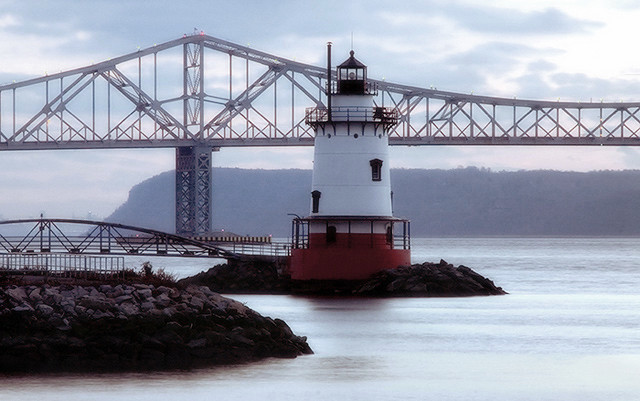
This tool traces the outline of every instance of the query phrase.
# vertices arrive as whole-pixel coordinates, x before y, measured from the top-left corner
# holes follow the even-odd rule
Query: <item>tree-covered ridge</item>
[[[494,172],[486,169],[465,168],[450,170],[392,169],[392,187],[394,194],[394,215],[411,219],[413,236],[503,235],[640,235],[640,171],[598,171],[585,173],[552,171],[506,171]],[[257,170],[230,168],[213,168],[213,230],[223,229],[240,234],[286,236],[290,235],[290,213],[308,215],[311,183],[311,170]],[[169,171],[144,181],[131,189],[128,200],[106,220],[170,231],[174,229],[174,171]]]

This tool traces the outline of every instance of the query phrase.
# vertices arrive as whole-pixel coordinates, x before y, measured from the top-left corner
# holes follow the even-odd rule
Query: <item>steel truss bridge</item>
[[[81,68],[0,86],[0,150],[132,148],[176,148],[176,232],[182,234],[204,234],[211,228],[211,152],[222,147],[267,146],[312,146],[314,132],[305,122],[305,107],[326,107],[327,69],[301,63],[201,34],[195,34]],[[377,86],[376,105],[391,108],[398,116],[397,123],[390,129],[390,145],[589,145],[640,146],[640,103],[564,102],[530,100],[471,95],[404,85],[378,80],[368,80]]]
[[[210,257],[230,259],[238,259],[242,256],[217,245],[185,237],[153,230],[120,224],[70,219],[40,219],[29,219],[0,221],[0,254],[28,255],[33,254],[67,254],[124,255],[173,256],[190,257]],[[5,235],[1,234],[12,228],[22,228],[20,235]]]

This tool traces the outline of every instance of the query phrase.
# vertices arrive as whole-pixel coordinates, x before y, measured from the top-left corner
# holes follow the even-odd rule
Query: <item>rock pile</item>
[[[281,320],[264,317],[240,303],[222,296],[205,287],[190,286],[182,290],[143,284],[123,285],[75,286],[71,285],[45,286],[7,286],[0,288],[0,372],[37,371],[107,371],[181,369],[218,364],[240,363],[267,357],[293,357],[311,352],[305,338],[294,335],[286,323]]]
[[[229,263],[221,264],[215,266],[206,271],[178,281],[178,285],[184,286],[192,284],[206,286],[215,291],[229,294],[236,293],[254,293],[268,294],[289,293],[289,282],[288,278],[279,274],[276,264],[268,261],[230,261]]]
[[[437,297],[469,296],[484,295],[501,295],[508,294],[500,287],[496,287],[494,283],[471,269],[463,265],[455,267],[442,259],[439,264],[431,263],[415,264],[411,266],[405,266],[394,269],[388,269],[375,274],[368,280],[354,290],[354,294],[372,296],[414,296]]]
[[[305,282],[291,281],[289,276],[283,274],[279,275],[275,266],[266,262],[243,262],[237,265],[220,264],[206,271],[179,281],[178,284],[205,285],[214,291],[226,293],[263,293],[271,294],[288,293],[356,295],[365,296],[388,296],[443,297],[489,295],[502,295],[507,293],[490,280],[465,266],[454,266],[442,260],[438,263],[425,263],[385,270],[371,276],[368,280],[354,281],[340,280],[324,281],[312,280]]]

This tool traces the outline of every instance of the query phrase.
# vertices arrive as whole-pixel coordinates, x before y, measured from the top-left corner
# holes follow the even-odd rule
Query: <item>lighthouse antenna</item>
[[[331,71],[331,49],[332,43],[327,41],[327,110],[327,114],[328,122],[332,122],[332,101],[331,97],[332,97]]]

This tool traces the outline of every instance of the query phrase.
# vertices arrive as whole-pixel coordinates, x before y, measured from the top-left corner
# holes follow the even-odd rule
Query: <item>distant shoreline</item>
[[[522,171],[494,171],[469,167],[449,170],[391,169],[394,215],[411,220],[411,230],[414,238],[447,237],[640,237],[640,201],[640,170],[573,172],[546,170]],[[291,212],[303,216],[309,213],[311,171],[295,169],[268,170],[231,168],[213,168],[212,173],[212,228],[244,234],[283,237],[290,235]],[[104,220],[173,232],[175,224],[175,171],[167,171],[142,182],[130,190],[128,200]]]

